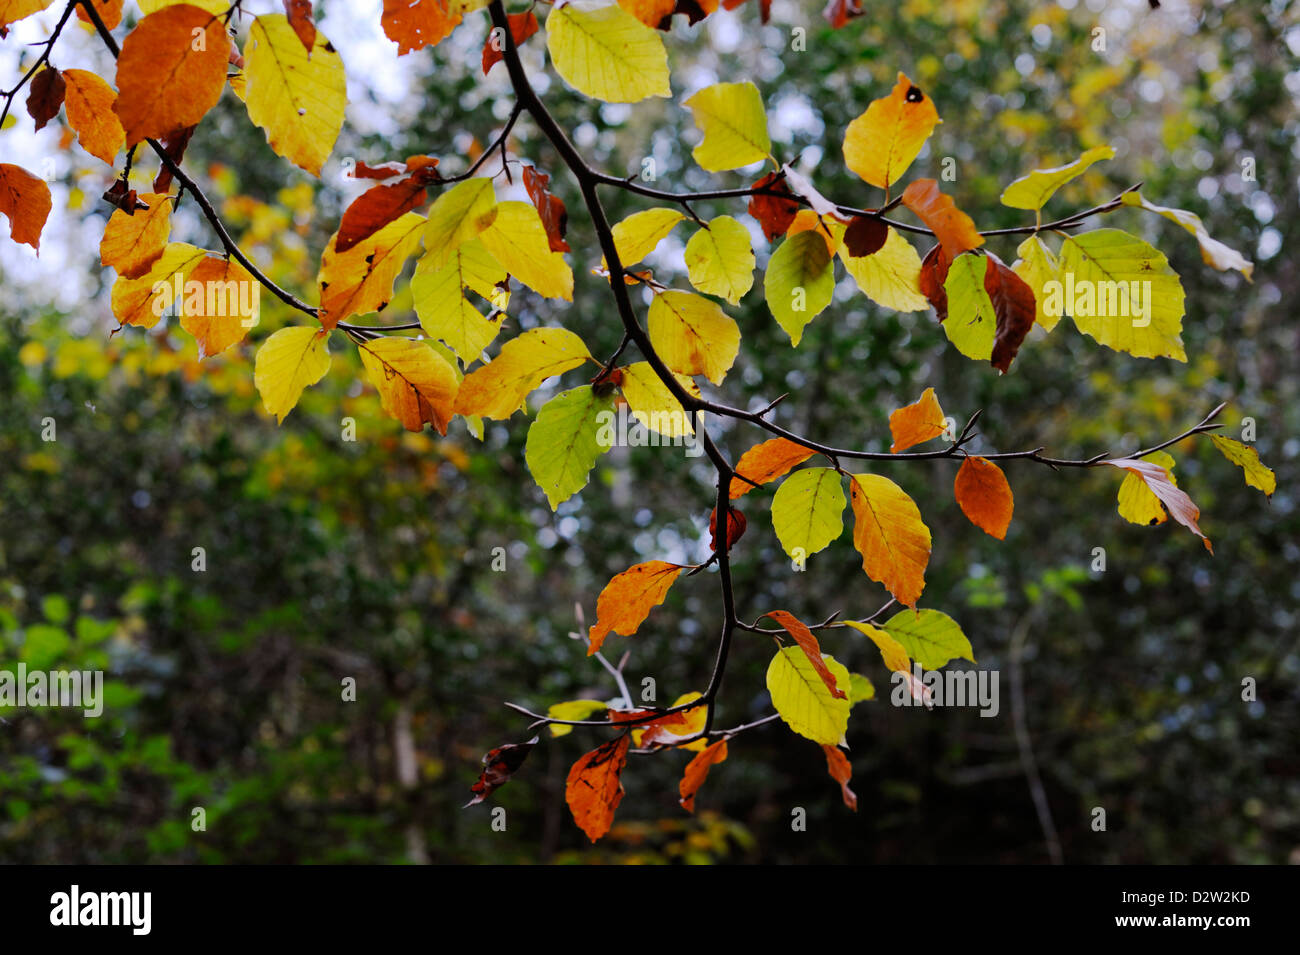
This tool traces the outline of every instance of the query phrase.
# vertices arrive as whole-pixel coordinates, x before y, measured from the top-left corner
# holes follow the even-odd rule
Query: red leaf
[[[593,843],[604,836],[612,825],[615,811],[624,795],[621,778],[630,742],[629,735],[625,733],[582,756],[571,768],[566,781],[566,801],[576,822]]]
[[[871,255],[880,249],[888,239],[888,226],[878,218],[871,216],[855,216],[844,233],[844,242],[851,257],[862,257]]]
[[[474,797],[465,807],[480,803],[496,789],[504,785],[520,767],[538,741],[536,736],[523,744],[507,744],[490,750],[483,758],[484,767],[479,778],[471,787]]]
[[[991,360],[994,367],[1005,374],[1036,319],[1036,305],[1033,290],[996,256],[990,253],[984,281],[985,289],[993,304],[996,316],[995,342]]]
[[[426,196],[425,183],[416,175],[392,184],[374,186],[351,203],[343,214],[338,232],[335,249],[339,253],[345,252],[374,234],[388,224],[425,201]]]
[[[847,699],[846,693],[838,687],[835,678],[823,660],[819,643],[809,628],[787,611],[777,610],[765,614],[786,630],[805,654],[833,697],[840,699]]]
[[[182,161],[187,147],[197,127],[192,126],[172,132],[160,141],[169,158],[178,164]],[[164,164],[160,168],[153,184],[153,192],[158,193],[164,193],[170,190],[173,179],[172,171]]]
[[[548,192],[549,176],[540,172],[533,166],[523,166],[523,178],[526,190],[538,211],[542,222],[547,232],[551,252],[567,252],[572,250],[564,238],[567,228],[567,213],[563,201]]]
[[[536,17],[531,9],[523,13],[507,14],[513,44],[517,47],[538,31],[539,25]],[[485,39],[482,55],[482,72],[486,76],[491,68],[504,57],[499,37],[494,27]]]
[[[35,129],[40,130],[57,115],[63,104],[66,86],[63,76],[57,69],[46,67],[38,72],[30,83],[26,107],[35,122]]]
[[[940,322],[947,319],[947,298],[945,284],[950,264],[942,246],[937,244],[924,257],[919,277],[919,289],[934,308]]]
[[[727,550],[730,551],[731,547],[744,535],[747,525],[747,521],[743,513],[737,509],[728,507],[731,517],[727,522]],[[711,548],[713,552],[717,550],[718,537],[716,524],[717,520],[717,511],[716,506],[711,513],[709,529],[711,538]]]
[[[768,241],[773,241],[786,233],[800,208],[799,204],[791,199],[786,199],[769,195],[753,195],[748,204],[748,212],[759,222]],[[789,196],[793,196],[780,173],[774,172],[764,176],[752,185],[754,189],[765,189]]]
[[[864,12],[861,5],[861,0],[830,0],[823,12],[823,16],[835,30],[847,25],[850,19],[862,16]]]
[[[694,757],[685,768],[683,777],[679,784],[680,803],[685,810],[693,813],[695,797],[705,781],[712,766],[724,761],[727,757],[727,743],[725,739],[710,745]]]
[[[845,805],[856,813],[857,807],[857,797],[848,785],[851,778],[851,764],[842,751],[835,746],[823,744],[822,748],[826,756],[828,772],[832,779],[840,784]]]

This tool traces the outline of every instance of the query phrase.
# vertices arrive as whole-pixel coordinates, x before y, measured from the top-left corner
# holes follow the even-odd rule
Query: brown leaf
[[[191,126],[186,128],[174,131],[162,139],[161,143],[167,156],[175,163],[179,165],[183,159],[186,149],[196,130],[197,126]],[[169,190],[173,181],[173,175],[171,169],[165,164],[161,164],[159,171],[153,183],[154,192],[165,192]]]
[[[611,579],[602,590],[597,602],[597,621],[589,630],[589,655],[598,652],[609,633],[615,631],[625,636],[633,636],[654,607],[662,603],[671,587],[684,567],[664,561],[650,561],[635,565]]]
[[[861,0],[830,0],[823,11],[823,16],[835,30],[845,26],[852,19],[863,15],[864,11],[861,5]]]
[[[93,5],[98,13],[105,27],[110,30],[114,29],[121,23],[124,0],[93,0]],[[84,8],[79,3],[76,11],[77,17],[84,22],[90,24],[92,20]]]
[[[128,188],[126,179],[117,179],[113,184],[102,196],[104,200],[130,215],[137,211],[148,207],[138,199],[136,190]]]
[[[836,746],[823,744],[822,746],[827,762],[828,773],[841,787],[843,800],[846,806],[856,812],[857,808],[857,796],[849,787],[851,776],[851,764],[843,752]]]
[[[35,129],[40,130],[59,113],[64,101],[66,86],[65,80],[58,70],[47,66],[39,71],[30,83],[26,109],[35,121]]]
[[[871,255],[882,248],[888,237],[888,226],[879,218],[872,216],[855,216],[845,231],[843,240],[851,257],[862,257]]]
[[[566,801],[577,824],[593,843],[605,835],[611,827],[616,809],[624,795],[621,778],[630,742],[628,733],[624,733],[582,756],[571,768],[566,781]]]
[[[771,0],[759,0],[760,18],[761,23],[765,25],[769,22],[770,16]],[[723,0],[723,7],[727,10],[733,10],[741,6],[749,0]]]
[[[290,25],[304,47],[309,58],[315,45],[317,32],[315,25],[311,0],[283,0],[283,6]]]
[[[381,23],[385,35],[398,44],[398,56],[429,46],[434,46],[451,33],[461,21],[461,15],[451,13],[443,0],[384,0]]]
[[[933,388],[926,389],[917,401],[892,412],[889,419],[892,438],[891,453],[896,453],[942,435],[948,425]]]
[[[539,24],[535,15],[531,9],[522,13],[508,14],[507,18],[513,43],[517,47],[538,31]],[[482,73],[487,75],[491,67],[503,59],[503,49],[494,27],[485,39],[482,54]]]
[[[225,86],[230,41],[222,19],[197,7],[183,4],[165,7],[143,18],[125,39],[117,64],[118,97],[113,107],[125,131],[128,148],[147,138],[162,138],[179,129],[196,125],[218,100]]]
[[[779,610],[764,614],[784,628],[803,652],[830,692],[832,696],[838,699],[847,699],[846,693],[838,687],[834,676],[823,660],[818,640],[808,627],[787,611]]]
[[[759,222],[768,241],[772,242],[786,233],[800,208],[796,201],[767,195],[755,195],[750,198],[748,212]],[[753,189],[766,189],[792,196],[779,171],[764,176],[754,183]]]
[[[676,0],[675,4],[670,15],[665,17],[657,26],[662,31],[668,31],[671,27],[671,14],[683,14],[687,16],[689,25],[694,25],[718,10],[718,0]]]
[[[1014,501],[1011,489],[1003,472],[994,462],[982,457],[972,456],[966,458],[957,473],[954,484],[954,495],[961,510],[973,524],[997,539],[1003,540],[1013,515]]]
[[[10,219],[11,238],[18,243],[28,244],[39,253],[40,236],[52,205],[51,193],[45,182],[16,165],[0,163],[0,212]]]
[[[727,550],[729,551],[745,532],[747,525],[747,521],[743,513],[737,509],[729,507],[730,517],[727,522]],[[718,535],[716,525],[717,507],[711,512],[709,528],[711,541],[711,547],[712,551],[717,551]]]
[[[686,766],[679,787],[680,804],[688,812],[693,813],[695,798],[706,779],[712,766],[725,761],[727,757],[727,742],[724,738],[710,745],[696,755]]]
[[[84,70],[70,69],[62,73],[66,83],[65,106],[68,124],[76,132],[81,146],[90,154],[110,165],[123,144],[125,132],[113,108],[117,94],[100,76]]]
[[[1029,285],[993,254],[989,253],[984,283],[985,289],[993,304],[996,316],[995,342],[991,359],[994,367],[1005,374],[1036,319],[1036,304],[1033,291]]]
[[[571,248],[564,238],[567,230],[567,213],[563,201],[547,191],[549,176],[537,171],[534,166],[528,165],[523,167],[523,178],[526,190],[536,208],[547,233],[551,252],[569,252]]]
[[[963,251],[973,250],[984,243],[972,220],[957,208],[951,198],[941,192],[936,181],[932,179],[920,179],[909,184],[902,196],[902,203],[921,219],[934,233],[950,262]]]
[[[481,758],[484,766],[479,778],[471,787],[474,796],[465,808],[482,802],[494,791],[504,785],[520,767],[539,740],[535,735],[531,740],[520,744],[508,744],[492,749]]]
[[[924,257],[919,277],[919,289],[935,309],[939,322],[947,319],[947,298],[945,284],[950,264],[942,246],[937,244]]]
[[[426,196],[425,183],[416,175],[392,184],[374,186],[351,203],[343,214],[338,231],[335,250],[340,253],[349,250],[410,210],[424,203]]]
[[[735,466],[736,473],[749,480],[733,477],[728,494],[733,501],[750,491],[754,485],[760,485],[784,474],[817,452],[787,439],[778,437],[763,442],[747,450],[741,457]]]
[[[1100,462],[1125,470],[1138,476],[1156,496],[1175,520],[1202,538],[1205,548],[1213,553],[1211,541],[1203,534],[1198,525],[1199,511],[1188,495],[1173,483],[1168,470],[1153,462],[1140,459],[1120,458]]]

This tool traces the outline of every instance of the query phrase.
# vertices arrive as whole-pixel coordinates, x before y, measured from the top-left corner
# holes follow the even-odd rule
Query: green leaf
[[[843,530],[842,514],[846,501],[839,473],[831,467],[805,469],[795,472],[780,485],[773,498],[772,509],[773,526],[786,553],[796,560],[801,560],[822,550],[841,535]]]
[[[951,265],[944,285],[948,300],[948,314],[942,325],[949,340],[965,356],[975,360],[991,360],[996,332],[996,314],[992,301],[985,288],[984,281],[988,263],[988,257],[974,253],[961,253]]]
[[[1001,202],[1008,207],[1034,211],[1038,211],[1060,187],[1081,175],[1096,162],[1113,158],[1114,150],[1109,146],[1100,146],[1088,150],[1077,160],[1064,166],[1041,170],[1035,170],[1008,185],[1001,197]]]
[[[855,672],[850,674],[850,684],[849,697],[851,706],[873,699],[875,695],[875,688],[871,681],[864,675]]]
[[[1186,362],[1186,354],[1180,337],[1184,307],[1184,292],[1177,274],[1170,268],[1164,255],[1147,243],[1118,229],[1103,229],[1071,237],[1064,242],[1060,259],[1061,285],[1045,295],[1044,307],[1051,311],[1062,309],[1071,315],[1078,329],[1108,347],[1140,357],[1169,357]]]
[[[552,718],[557,719],[580,721],[589,719],[596,714],[603,712],[608,708],[606,703],[600,700],[580,699],[552,704],[547,711],[547,715]],[[559,737],[570,734],[575,727],[569,725],[561,724],[550,724],[550,730],[552,737]]]
[[[740,222],[729,216],[719,216],[697,231],[687,243],[684,257],[691,283],[701,292],[720,296],[732,304],[737,304],[753,285],[755,264],[749,232]]]
[[[775,708],[782,719],[796,733],[824,745],[838,745],[846,732],[851,703],[850,698],[839,699],[833,696],[804,651],[798,647],[782,647],[777,653],[767,669],[766,684]],[[838,687],[846,691],[851,687],[851,678],[847,669],[831,656],[823,654],[823,659],[834,677]]]
[[[910,610],[901,611],[884,624],[884,629],[898,641],[912,658],[928,670],[939,669],[955,658],[963,658],[975,664],[971,644],[955,620],[939,610],[924,609],[914,613]]]
[[[612,397],[598,396],[589,384],[556,395],[541,410],[529,430],[526,442],[525,459],[534,478],[545,493],[553,510],[587,484],[590,472],[598,456],[608,451],[611,445],[598,440],[601,424],[599,417],[602,412],[614,413]]]
[[[790,337],[793,347],[799,344],[805,326],[831,303],[834,288],[833,265],[830,252],[824,239],[816,231],[809,230],[789,236],[772,254],[765,276],[764,290],[767,303],[777,321]]]
[[[718,83],[700,90],[684,101],[684,105],[692,111],[696,124],[703,133],[703,141],[693,149],[693,158],[703,169],[713,172],[737,169],[768,158],[771,148],[763,102],[757,87],[750,81],[735,83]]]
[[[1276,478],[1273,471],[1261,462],[1256,449],[1237,440],[1218,435],[1210,435],[1212,443],[1228,460],[1242,468],[1247,485],[1261,490],[1269,497],[1276,491]]]
[[[467,287],[489,301],[498,295],[496,283],[505,281],[507,274],[477,238],[461,244],[448,257],[429,253],[419,261],[411,286],[414,307],[426,334],[447,344],[465,365],[476,361],[502,328],[499,322],[489,320],[463,293]],[[435,270],[431,264],[444,258],[446,263]]]

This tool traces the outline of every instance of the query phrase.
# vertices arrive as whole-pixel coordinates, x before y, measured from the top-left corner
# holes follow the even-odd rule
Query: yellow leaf
[[[399,337],[385,337],[358,344],[360,355],[370,380],[379,393],[384,410],[399,421],[408,431],[421,432],[426,422],[431,423],[440,434],[444,434],[451,419],[458,387],[457,377],[452,366],[426,343]]]
[[[408,212],[342,253],[334,251],[338,233],[333,236],[323,255],[318,277],[320,292],[320,321],[327,330],[352,315],[363,315],[382,310],[391,298],[395,280],[419,242],[425,219],[417,213]]]
[[[704,375],[715,384],[720,384],[738,354],[741,335],[738,325],[714,302],[689,292],[670,290],[656,295],[649,309],[648,331],[651,342],[669,369],[684,375]]]
[[[491,178],[473,178],[457,184],[440,195],[429,210],[424,238],[428,268],[434,271],[442,268],[460,245],[476,237],[493,222],[497,214],[495,195]]]
[[[546,379],[576,367],[591,359],[588,349],[578,336],[562,328],[541,328],[527,331],[504,345],[497,358],[468,375],[461,384],[455,408],[456,414],[469,415],[476,414],[495,419],[506,419],[519,409],[527,395]]]
[[[724,215],[714,219],[695,233],[687,243],[684,258],[692,285],[701,292],[720,296],[733,305],[738,304],[745,293],[752,287],[755,262],[749,231],[736,219]]]
[[[581,699],[553,704],[546,710],[549,717],[556,719],[579,721],[589,719],[593,716],[606,710],[608,706],[604,701]],[[549,726],[552,737],[559,737],[570,734],[575,727],[569,725],[553,723]]]
[[[921,259],[912,245],[892,227],[888,227],[887,237],[883,246],[871,255],[859,257],[850,256],[846,247],[841,247],[838,252],[842,262],[863,293],[874,302],[897,311],[920,311],[929,308],[929,303],[919,289]]]
[[[842,740],[846,732],[851,703],[848,697],[851,680],[848,670],[831,656],[823,654],[822,659],[834,677],[837,687],[846,695],[841,700],[833,695],[804,651],[797,646],[780,648],[769,665],[766,676],[766,685],[778,715],[796,733],[821,744],[836,745]]]
[[[633,417],[646,427],[668,437],[680,437],[695,433],[689,416],[648,362],[636,362],[622,369],[621,390]],[[688,393],[699,396],[699,388],[692,379],[681,375],[674,375]]]
[[[865,112],[850,123],[846,130],[843,146],[847,167],[872,185],[886,189],[896,182],[918,154],[940,120],[932,101],[900,71],[895,86],[889,96],[873,101]]]
[[[53,0],[0,0],[0,27],[7,27],[12,23],[45,9],[50,6]]]
[[[122,277],[137,278],[147,272],[162,254],[166,246],[170,228],[171,201],[165,194],[145,193],[138,197],[148,208],[129,214],[123,209],[115,209],[106,227],[100,246],[101,265],[114,268]]]
[[[1148,486],[1139,473],[1127,471],[1118,492],[1118,513],[1126,520],[1137,525],[1152,526],[1162,524],[1167,520],[1168,515],[1160,500]],[[1172,470],[1175,465],[1174,459],[1165,452],[1153,452],[1143,459],[1164,469],[1170,483],[1178,486]]]
[[[185,243],[169,243],[162,254],[144,274],[134,279],[120,277],[115,281],[111,291],[111,308],[121,325],[133,325],[151,329],[177,298],[184,296],[184,285],[190,271],[209,253]]]
[[[658,244],[685,217],[679,210],[664,208],[654,208],[634,213],[612,227],[612,234],[621,265],[625,268],[640,261],[650,254]],[[608,265],[602,257],[602,270],[608,270]]]
[[[328,330],[309,327],[287,327],[277,331],[260,346],[256,355],[254,382],[268,413],[275,415],[279,424],[294,407],[305,388],[318,382],[329,371]]]
[[[1256,449],[1236,440],[1218,435],[1210,435],[1211,439],[1216,448],[1231,462],[1242,468],[1247,485],[1262,490],[1268,497],[1276,491],[1276,478],[1272,470],[1262,464]]]
[[[909,673],[911,669],[911,660],[906,650],[898,640],[884,630],[871,625],[852,620],[845,620],[844,624],[865,634],[876,644],[886,665],[891,671]]]
[[[616,4],[587,11],[569,4],[553,9],[546,21],[547,45],[554,68],[567,83],[585,95],[613,103],[633,103],[651,96],[671,96],[666,51],[659,36]]]
[[[713,172],[737,169],[770,157],[771,146],[762,98],[756,86],[750,81],[734,83],[718,83],[700,90],[682,103],[692,111],[695,122],[703,134],[703,140],[692,152],[693,159],[704,169]]]
[[[411,284],[414,307],[428,336],[445,341],[465,364],[478,359],[481,353],[495,338],[501,327],[500,322],[489,320],[466,297],[463,290],[467,288],[490,300],[502,295],[497,284],[506,280],[506,272],[477,240],[472,240],[457,247],[444,266],[435,270],[427,266],[433,253],[426,254],[419,262]]]
[[[572,301],[574,279],[572,272],[561,253],[551,251],[548,235],[536,208],[531,203],[516,201],[498,203],[496,219],[480,234],[480,239],[486,249],[509,274],[544,297]]]
[[[1175,222],[1197,238],[1204,263],[1220,271],[1234,269],[1241,272],[1248,281],[1252,280],[1254,265],[1237,251],[1210,237],[1201,219],[1193,213],[1183,210],[1160,206],[1150,202],[1138,192],[1124,193],[1123,204],[1141,208]]]
[[[1115,154],[1111,146],[1099,146],[1086,151],[1075,161],[1063,166],[1041,170],[1035,170],[1009,184],[1000,196],[1000,201],[1008,207],[1033,211],[1039,211],[1059,188],[1080,175],[1097,162],[1113,158]]]
[[[875,474],[852,475],[850,498],[855,517],[854,544],[863,557],[863,569],[871,579],[881,583],[902,604],[914,608],[925,586],[924,573],[930,556],[931,536],[913,500],[894,482]]]
[[[1012,269],[1033,291],[1036,303],[1036,322],[1049,332],[1056,326],[1061,316],[1060,312],[1053,314],[1044,310],[1045,292],[1049,282],[1060,282],[1060,266],[1057,258],[1037,235],[1031,235],[1017,249],[1018,259],[1012,264]]]
[[[265,132],[272,150],[317,177],[332,150],[342,125],[347,99],[343,61],[323,33],[317,32],[310,56],[284,14],[265,14],[255,17],[245,49],[245,102],[250,120]]]

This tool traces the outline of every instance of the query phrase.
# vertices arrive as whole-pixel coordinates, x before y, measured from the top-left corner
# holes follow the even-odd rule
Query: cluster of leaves
[[[680,748],[695,752],[681,783],[681,803],[689,811],[710,767],[724,760],[733,730],[713,729],[715,705],[732,633],[737,628],[773,635],[779,645],[766,677],[777,717],[824,749],[829,772],[854,806],[843,742],[851,706],[875,696],[870,681],[822,653],[815,630],[855,629],[874,641],[886,666],[926,700],[911,666],[936,669],[974,653],[959,625],[942,611],[919,607],[933,538],[914,499],[884,476],[847,471],[843,460],[960,459],[953,492],[964,514],[993,537],[1004,537],[1015,505],[999,459],[1123,470],[1119,514],[1134,523],[1160,524],[1170,516],[1202,538],[1196,505],[1176,484],[1166,446],[1212,428],[1210,417],[1183,435],[1128,457],[1063,461],[1025,450],[974,457],[965,451],[976,416],[958,434],[932,390],[892,415],[889,454],[829,447],[779,427],[763,412],[747,412],[704,398],[698,378],[721,387],[741,351],[741,328],[717,300],[736,306],[754,287],[757,258],[749,226],[726,214],[703,222],[690,207],[700,194],[664,192],[596,172],[576,153],[527,82],[518,47],[543,29],[532,9],[509,16],[500,0],[385,0],[381,25],[401,54],[435,45],[471,13],[488,5],[494,26],[481,57],[485,74],[504,60],[517,101],[500,136],[461,176],[444,177],[434,156],[356,165],[354,176],[378,181],[347,208],[321,257],[314,307],[275,285],[239,250],[181,163],[193,131],[229,87],[277,154],[318,176],[342,126],[348,91],[342,61],[302,0],[254,17],[241,48],[230,31],[241,4],[151,2],[117,49],[122,3],[71,2],[27,81],[29,113],[40,126],[64,112],[83,149],[112,166],[125,149],[122,173],[104,198],[115,206],[100,248],[101,263],[117,272],[110,303],[120,326],[154,327],[176,297],[180,324],[210,357],[243,340],[259,315],[223,291],[258,284],[315,322],[275,330],[258,347],[254,380],[267,412],[281,421],[331,368],[329,341],[336,331],[352,342],[385,411],[409,430],[445,432],[457,416],[480,438],[484,419],[509,420],[545,382],[592,362],[597,374],[545,403],[529,428],[525,462],[554,510],[582,489],[607,443],[599,422],[622,401],[641,424],[670,439],[699,434],[718,475],[718,503],[710,520],[714,555],[706,564],[640,563],[617,575],[601,593],[587,641],[594,656],[610,633],[632,636],[679,577],[717,564],[724,594],[723,641],[709,686],[662,709],[569,700],[538,719],[555,732],[576,724],[622,729],[572,766],[565,793],[578,825],[595,841],[611,827],[628,752]],[[1079,232],[1087,218],[1134,206],[1172,220],[1197,238],[1206,264],[1251,276],[1252,263],[1209,236],[1197,216],[1150,203],[1135,187],[1101,205],[1045,223],[1040,212],[1059,189],[1114,152],[1100,145],[1063,167],[1035,170],[1006,186],[1003,205],[1036,213],[1034,226],[982,232],[933,179],[915,179],[894,193],[941,121],[931,97],[900,72],[895,86],[847,125],[842,146],[846,167],[883,196],[876,206],[842,205],[823,196],[805,172],[774,157],[761,93],[749,81],[716,83],[683,99],[701,133],[692,157],[707,172],[727,172],[765,161],[773,167],[749,187],[709,195],[742,199],[772,248],[763,275],[763,299],[793,347],[834,298],[837,260],[867,298],[894,311],[933,310],[957,352],[1007,373],[1035,325],[1050,333],[1066,311],[1079,331],[1116,351],[1183,361],[1184,290],[1164,255],[1142,239],[1112,227]],[[867,618],[808,626],[783,609],[764,613],[778,629],[739,623],[727,561],[747,522],[732,501],[787,474],[772,500],[772,525],[783,548],[800,564],[842,535],[846,478],[863,571],[889,594],[889,604]],[[573,330],[551,327],[525,330],[484,361],[502,330],[516,283],[549,300],[574,300],[566,208],[533,165],[522,170],[529,202],[497,199],[497,176],[479,173],[525,111],[539,125],[581,186],[604,256],[595,270],[608,276],[624,330],[623,346],[602,362]],[[664,40],[679,12],[694,23],[717,10],[717,2],[627,2],[594,7],[557,3],[545,17],[545,45],[555,72],[577,92],[611,104],[673,95]],[[52,203],[46,183],[16,165],[0,164],[0,204],[15,240],[37,249]],[[115,87],[87,70],[59,70],[49,61],[59,31],[75,9],[118,55]],[[194,195],[224,246],[220,253],[170,240],[170,211],[186,190]],[[696,225],[684,251],[691,290],[662,285],[642,262],[688,218]],[[705,429],[708,415],[747,422],[774,434],[730,464]],[[411,289],[418,322],[377,327],[350,321],[382,311],[417,252]],[[478,802],[511,777],[535,741],[491,750],[474,791]],[[624,188],[661,203],[609,226],[596,196],[596,185]],[[1127,295],[1065,294],[1059,308],[1049,307],[1049,286],[1125,289],[1145,284],[1150,320],[1134,322]],[[1215,445],[1267,494],[1273,477],[1246,444],[1214,435]],[[139,144],[147,143],[161,160],[152,192],[136,194],[127,180]],[[1011,266],[984,247],[989,237],[1024,234]],[[3,5],[0,28],[51,4],[34,0]],[[640,287],[650,299],[644,330],[634,312],[627,288]],[[839,27],[861,9],[833,2],[826,18]],[[945,435],[946,450],[907,453],[909,448]],[[931,236],[935,243],[923,257],[905,235]],[[619,364],[633,343],[644,360]],[[889,218],[901,206],[921,224]],[[908,609],[876,624],[894,602]],[[830,465],[796,469],[817,454]]]

